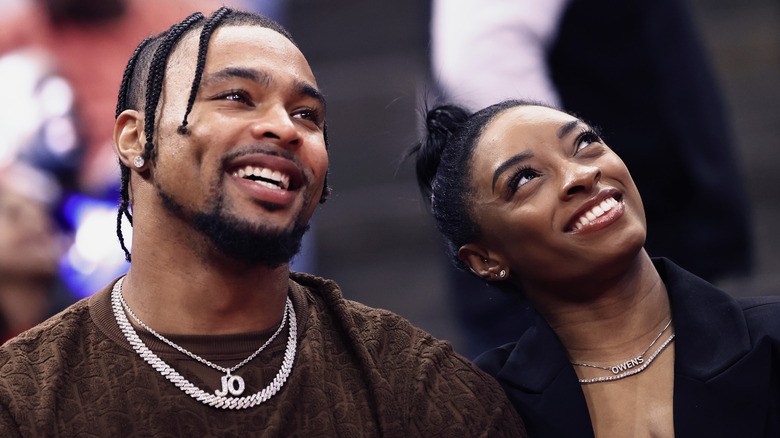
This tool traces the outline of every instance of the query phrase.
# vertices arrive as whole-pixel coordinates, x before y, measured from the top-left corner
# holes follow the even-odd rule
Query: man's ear
[[[144,158],[144,148],[145,142],[142,137],[144,120],[143,116],[137,110],[124,110],[117,118],[115,123],[113,136],[115,148],[120,161],[129,168],[140,172],[148,169],[148,164]]]
[[[475,274],[487,281],[491,281],[504,280],[508,278],[508,269],[500,258],[496,257],[479,245],[474,243],[469,243],[461,247],[458,252],[459,257],[471,270]]]

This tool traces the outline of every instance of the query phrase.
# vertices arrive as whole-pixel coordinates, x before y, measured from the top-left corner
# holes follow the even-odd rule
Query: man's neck
[[[194,256],[192,251],[174,253],[146,245],[134,245],[133,260],[123,287],[123,294],[128,304],[142,321],[158,332],[173,334],[230,334],[264,330],[273,327],[281,321],[288,289],[289,265],[284,264],[274,268],[259,266],[247,266],[219,254]],[[149,252],[143,248],[153,248]]]

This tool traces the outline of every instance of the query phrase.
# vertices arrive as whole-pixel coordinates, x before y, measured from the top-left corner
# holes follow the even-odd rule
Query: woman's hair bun
[[[418,183],[423,196],[426,200],[430,199],[432,184],[440,163],[443,152],[451,140],[453,135],[468,119],[470,115],[469,111],[460,106],[448,104],[437,106],[427,112],[425,122],[426,134],[422,141],[411,148],[407,156],[416,155],[416,168]]]

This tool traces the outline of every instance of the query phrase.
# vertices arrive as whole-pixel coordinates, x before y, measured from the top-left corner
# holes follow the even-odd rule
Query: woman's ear
[[[141,172],[148,168],[148,164],[144,156],[144,142],[142,138],[144,118],[137,110],[124,110],[117,118],[115,123],[113,136],[115,148],[120,161],[126,166],[136,171]]]
[[[458,252],[459,258],[470,268],[473,273],[488,281],[506,280],[508,277],[508,269],[501,260],[491,256],[491,253],[477,244],[469,243],[461,247]]]

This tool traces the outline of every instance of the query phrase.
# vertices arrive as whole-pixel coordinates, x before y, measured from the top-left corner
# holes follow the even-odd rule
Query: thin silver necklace
[[[213,407],[225,409],[244,409],[258,405],[268,400],[280,390],[291,373],[297,347],[297,322],[295,312],[289,297],[287,297],[284,316],[280,327],[268,341],[245,360],[231,368],[220,367],[184,349],[156,332],[139,320],[126,303],[122,295],[122,285],[124,276],[117,281],[112,290],[112,306],[118,325],[133,348],[145,361],[182,391],[199,401]],[[186,355],[202,363],[225,373],[222,377],[222,389],[212,394],[202,390],[187,380],[150,350],[142,341],[127,318],[125,311],[132,316],[135,321],[159,339]],[[275,339],[285,325],[288,315],[290,325],[287,346],[281,368],[271,383],[264,389],[250,396],[239,397],[245,389],[244,381],[240,376],[232,375],[233,372],[253,359]],[[228,397],[227,393],[237,397]]]
[[[609,371],[614,375],[587,379],[579,379],[579,383],[595,383],[620,379],[634,375],[646,369],[652,362],[669,344],[675,337],[674,333],[649,357],[645,361],[645,356],[647,353],[660,338],[666,330],[670,327],[672,321],[671,318],[661,331],[641,354],[618,365],[607,367],[584,363],[578,363],[572,362],[571,365],[578,366],[596,368]]]

